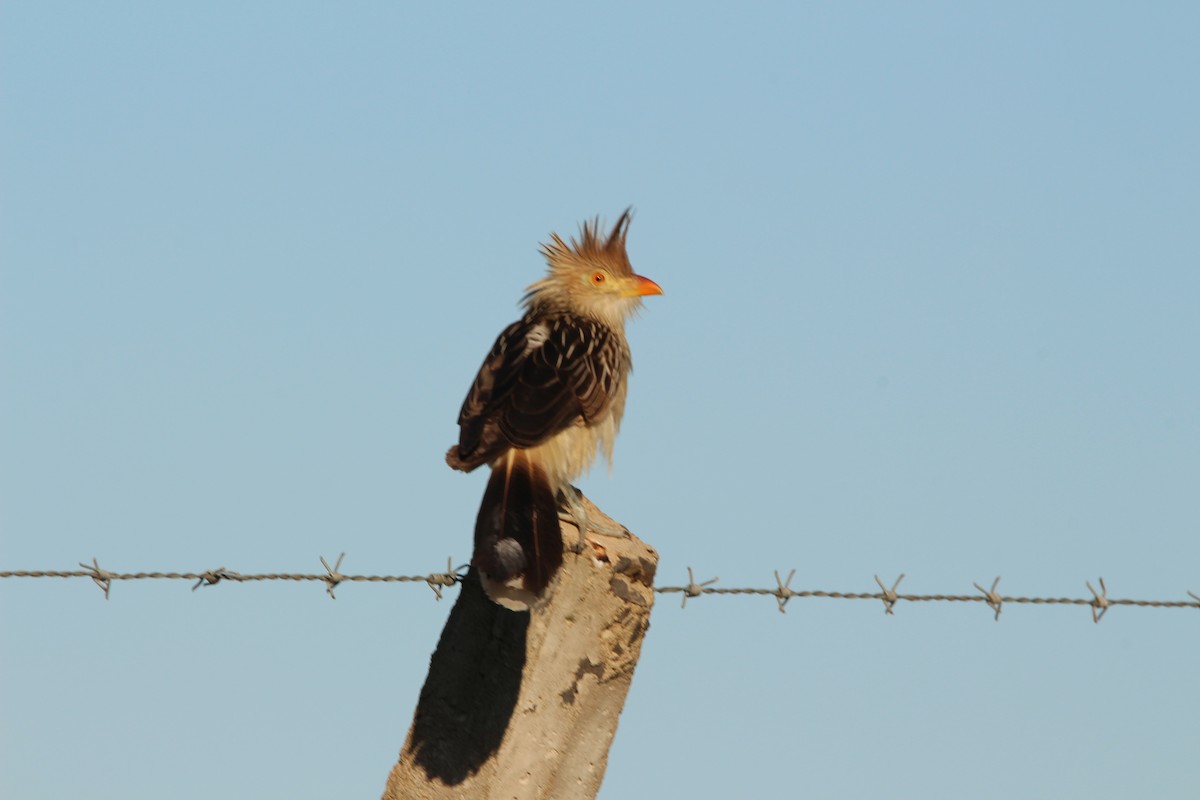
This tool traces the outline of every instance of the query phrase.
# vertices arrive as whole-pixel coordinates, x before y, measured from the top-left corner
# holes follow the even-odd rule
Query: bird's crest
[[[632,208],[627,208],[620,216],[606,237],[601,233],[599,216],[581,224],[579,238],[572,237],[567,243],[556,233],[551,233],[551,241],[541,245],[541,252],[549,264],[551,274],[599,267],[621,276],[631,276],[633,272],[626,250],[626,237],[632,217]]]

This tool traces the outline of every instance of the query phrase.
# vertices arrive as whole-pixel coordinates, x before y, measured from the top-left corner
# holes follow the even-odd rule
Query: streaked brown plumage
[[[473,563],[489,580],[504,583],[520,576],[524,589],[541,595],[563,560],[557,497],[573,491],[570,485],[602,451],[611,464],[613,443],[623,414],[631,360],[623,321],[641,305],[640,296],[662,293],[656,283],[633,273],[625,247],[631,212],[624,212],[606,237],[600,234],[598,219],[582,224],[579,238],[565,242],[556,234],[541,248],[549,267],[547,275],[530,286],[524,300],[525,314],[500,334],[476,376],[459,414],[460,437],[445,457],[450,467],[467,472],[487,463],[493,470],[477,517]]]

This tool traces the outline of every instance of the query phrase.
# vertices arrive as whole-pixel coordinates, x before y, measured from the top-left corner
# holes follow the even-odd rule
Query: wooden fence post
[[[512,611],[494,604],[484,593],[473,570],[467,577],[441,636],[407,738],[387,784],[383,800],[421,800],[503,798],[571,800],[595,797],[603,777],[608,753],[649,623],[658,553],[639,540],[594,536],[580,556],[568,552],[549,601],[529,611]],[[564,543],[569,546],[579,539],[576,527],[563,522]],[[615,524],[586,499],[590,519]]]

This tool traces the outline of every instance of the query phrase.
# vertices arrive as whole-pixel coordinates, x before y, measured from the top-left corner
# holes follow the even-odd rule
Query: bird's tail
[[[526,591],[540,595],[548,585],[563,562],[563,547],[555,489],[546,474],[526,450],[512,448],[495,464],[481,503],[475,530],[475,548],[472,563],[492,580],[502,584],[519,576]]]

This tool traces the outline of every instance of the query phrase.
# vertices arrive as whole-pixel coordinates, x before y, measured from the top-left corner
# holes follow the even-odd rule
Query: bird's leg
[[[582,499],[582,493],[575,487],[569,485],[561,493],[561,507],[559,513],[560,520],[566,521],[575,525],[579,531],[579,539],[573,551],[580,554],[584,550],[586,535],[589,530],[599,535],[617,538],[630,538],[630,532],[623,527],[598,520],[591,520]]]

